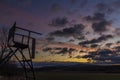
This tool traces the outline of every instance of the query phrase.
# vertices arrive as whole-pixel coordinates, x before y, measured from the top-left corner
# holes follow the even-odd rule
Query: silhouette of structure
[[[35,75],[33,66],[32,59],[36,58],[35,57],[35,51],[36,39],[32,37],[31,38],[31,33],[32,33],[36,34],[41,35],[41,33],[39,33],[25,29],[18,27],[16,27],[16,21],[14,24],[9,30],[7,42],[7,48],[10,50],[6,53],[7,52],[1,53],[4,54],[0,60],[0,66],[7,63],[11,58],[12,57],[14,56],[20,64],[24,70],[25,72],[25,74],[26,80],[35,80]],[[17,33],[17,29],[18,30],[26,31],[25,32],[24,34],[21,33]],[[19,53],[21,55],[16,55]],[[27,35],[25,35],[26,32],[27,33]]]

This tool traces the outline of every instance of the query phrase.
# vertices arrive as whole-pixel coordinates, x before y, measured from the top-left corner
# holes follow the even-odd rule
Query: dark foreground
[[[72,66],[53,66],[49,67],[37,68],[35,69],[36,79],[37,80],[120,80],[120,65],[101,65],[103,66],[99,65],[76,65]],[[17,68],[13,67],[11,68],[7,66],[6,69],[4,66],[3,70],[1,67],[0,70],[0,80],[24,80],[26,79],[22,76],[24,76],[24,72],[21,68]]]
[[[120,74],[116,73],[85,73],[71,72],[38,72],[40,73],[36,73],[36,80],[120,80]],[[26,80],[24,79],[23,78],[19,76],[14,76],[16,77],[4,77],[0,78],[0,80]]]
[[[41,72],[43,73],[38,73],[36,76],[37,80],[120,80],[120,74],[117,74],[113,73],[115,74],[111,73],[113,74],[103,73],[82,73],[68,72]]]

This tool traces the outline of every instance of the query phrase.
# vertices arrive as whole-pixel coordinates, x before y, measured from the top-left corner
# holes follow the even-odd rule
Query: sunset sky
[[[118,64],[120,61],[120,8],[120,0],[0,0],[0,28],[3,27],[10,28],[16,20],[17,26],[20,26],[19,27],[31,30],[42,33],[43,35],[39,37],[37,36],[38,41],[37,42],[36,53],[36,57],[33,61],[43,61],[47,62],[52,61],[76,62],[86,62],[107,63],[114,63]]]

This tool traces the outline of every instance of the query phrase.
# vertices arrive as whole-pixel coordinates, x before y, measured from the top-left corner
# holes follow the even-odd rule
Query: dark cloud
[[[62,54],[63,57],[63,55],[68,53],[69,54],[69,58],[72,58],[72,53],[77,50],[72,48],[69,49],[65,47],[63,48],[57,48],[54,50],[60,50],[58,52],[54,52],[54,54]]]
[[[65,27],[68,22],[69,22],[67,18],[65,17],[62,18],[58,17],[54,19],[53,19],[51,23],[49,24],[50,26],[59,27]]]
[[[75,50],[76,52],[76,49],[71,48],[68,50],[69,54],[69,58],[72,58],[72,54]]]
[[[100,41],[96,39],[92,39],[92,40],[80,42],[79,45],[84,46],[90,44],[92,44],[100,42]]]
[[[71,39],[67,42],[74,42],[76,40],[73,39]]]
[[[83,19],[92,23],[92,26],[91,26],[94,31],[94,32],[99,33],[106,32],[104,31],[110,30],[106,27],[112,24],[112,22],[107,20],[106,21],[106,17],[105,14],[100,12],[97,12],[92,16],[89,15],[84,17]]]
[[[103,41],[113,38],[113,35],[103,35],[97,39],[99,41]]]
[[[53,49],[55,50],[62,50],[62,48],[58,47],[56,48]]]
[[[80,50],[79,53],[86,53],[86,51]]]
[[[113,48],[116,52],[120,52],[120,46],[117,46]]]
[[[63,55],[67,53],[68,52],[69,52],[67,47],[62,47],[64,48],[58,47],[53,48],[49,47],[47,47],[41,50],[45,52],[50,52],[52,54],[62,54]]]
[[[79,36],[81,37],[77,37],[76,39],[81,40],[85,40],[85,36]]]
[[[92,24],[92,29],[95,31],[93,32],[100,33],[104,32],[108,30],[107,26],[111,24],[111,22],[109,21],[104,20],[102,21],[101,21],[97,23],[96,22]]]
[[[70,48],[69,51],[70,55],[73,51],[76,51],[76,49]]]
[[[81,57],[83,58],[89,58],[96,61],[97,62],[108,62],[113,63],[120,62],[120,53],[119,55],[120,50],[120,46],[116,46],[118,47],[114,47],[113,50],[107,49],[100,49],[96,51],[92,52],[89,52],[89,54],[84,56]]]
[[[60,51],[55,53],[56,54],[65,54],[69,51],[68,50],[65,46],[65,48],[61,48],[61,50]]]
[[[110,47],[114,44],[112,43],[106,43],[107,48],[108,47]]]
[[[96,39],[94,39],[87,41],[80,42],[79,45],[83,45],[94,44],[102,42],[111,38],[113,38],[113,36],[111,35],[103,35],[101,36]]]
[[[64,32],[59,30],[56,31],[52,32],[51,31],[50,35],[55,36],[64,36]]]
[[[96,4],[95,6],[97,10],[97,11],[102,12],[103,12],[109,15],[114,12],[118,11],[118,8],[120,8],[120,1],[118,0],[113,0],[111,1],[110,2],[110,3],[101,2]]]
[[[68,54],[69,58],[72,58],[72,54],[74,51],[78,51],[76,49],[64,47],[63,48],[61,47],[49,48],[51,47],[47,47],[41,50],[45,52],[50,52],[52,54],[59,54],[63,55],[68,53],[69,55]]]
[[[84,20],[92,22],[101,21],[105,20],[105,14],[103,13],[97,12],[92,16],[89,15],[84,17]]]
[[[59,36],[70,37],[71,36],[76,37],[81,35],[85,27],[83,24],[78,24],[74,25],[74,26],[69,28],[65,28],[61,30],[58,30],[54,32],[50,33],[50,35],[55,36]]]
[[[100,45],[96,44],[93,44],[89,47],[94,48],[96,48]]]
[[[53,49],[49,47],[47,47],[41,50],[45,51],[43,52],[51,51]]]
[[[118,44],[120,44],[120,41],[115,42]]]
[[[93,60],[98,61],[96,62],[103,61],[104,62],[106,60],[111,60],[112,57],[115,57],[113,53],[114,52],[108,49],[100,49],[100,50],[93,52],[89,52],[89,54],[82,57],[83,58],[91,58]]]

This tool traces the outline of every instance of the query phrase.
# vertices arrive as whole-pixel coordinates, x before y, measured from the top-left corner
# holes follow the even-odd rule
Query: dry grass
[[[117,73],[86,73],[72,72],[37,72],[36,75],[36,80],[120,80],[120,74],[119,73],[115,74]],[[18,76],[15,76],[11,77],[0,77],[0,80],[25,80],[25,78]]]
[[[86,73],[72,72],[43,72],[45,73],[41,72],[36,75],[37,80],[120,80],[120,75],[119,73],[115,74],[117,73],[110,73],[112,74],[108,73]]]
[[[18,76],[6,77],[0,76],[0,80],[25,80],[25,78]]]

